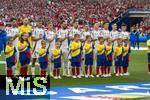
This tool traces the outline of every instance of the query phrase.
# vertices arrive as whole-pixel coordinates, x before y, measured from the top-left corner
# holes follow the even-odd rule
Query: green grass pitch
[[[86,79],[88,78],[75,79],[63,77],[62,78],[61,80],[55,80],[52,78],[50,78],[50,86],[67,86],[84,85],[101,84],[107,84],[122,83],[139,82],[149,82],[150,80],[150,75],[148,75],[147,70],[147,52],[145,51],[132,51],[131,54],[130,66],[129,67],[130,76],[121,76],[117,77],[113,75],[111,77],[107,78],[90,78]],[[5,66],[4,64],[0,64],[0,75],[5,75]],[[0,61],[5,61],[4,55],[2,54],[1,58],[0,56]],[[39,67],[36,67],[36,73],[38,76],[39,72]],[[49,69],[47,69],[48,71],[49,74]],[[31,74],[31,72],[28,73]]]
[[[112,84],[123,83],[140,82],[149,82],[150,80],[150,75],[148,75],[147,68],[147,52],[145,51],[132,51],[131,53],[131,57],[129,69],[130,76],[120,76],[118,77],[114,75],[110,76],[112,77],[106,78],[88,78],[88,79],[86,78],[76,79],[63,77],[61,80],[56,80],[52,78],[50,79],[51,83],[50,85],[53,87],[54,86],[70,86],[85,85],[102,84]]]

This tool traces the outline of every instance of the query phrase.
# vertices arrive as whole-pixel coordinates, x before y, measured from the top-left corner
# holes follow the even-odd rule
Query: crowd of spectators
[[[144,9],[150,8],[150,0],[1,0],[0,7],[0,21],[6,20],[4,21],[9,21],[12,19],[17,19],[18,21],[23,17],[28,17],[32,20],[30,21],[35,21],[39,19],[43,19],[44,22],[47,22],[47,20],[52,20],[56,26],[59,26],[60,21],[63,20],[67,20],[70,22],[74,20],[74,19],[78,19],[82,22],[83,21],[84,22],[93,23],[99,21],[111,21],[116,18],[122,13],[126,11],[127,9],[132,8],[146,8]]]

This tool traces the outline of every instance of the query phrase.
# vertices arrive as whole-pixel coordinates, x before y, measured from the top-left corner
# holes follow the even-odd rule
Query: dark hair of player
[[[110,23],[107,21],[103,23],[103,25],[108,24]]]
[[[90,35],[87,35],[86,38],[87,39],[91,37]]]
[[[9,41],[13,41],[13,37],[9,37],[8,40],[7,44],[9,44]]]
[[[98,40],[103,40],[103,37],[98,37]]]
[[[126,27],[126,24],[124,23],[120,26],[122,27]]]
[[[75,34],[74,36],[75,38],[81,36],[79,34]]]

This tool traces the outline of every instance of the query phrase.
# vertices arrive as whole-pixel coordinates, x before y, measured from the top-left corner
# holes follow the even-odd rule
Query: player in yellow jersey
[[[21,77],[19,78],[22,80],[24,80],[24,78],[22,77],[27,76],[28,72],[28,65],[30,64],[31,54],[30,47],[30,43],[28,41],[28,33],[23,33],[25,34],[22,34],[18,43],[19,56],[19,60],[21,65],[20,70]]]
[[[78,78],[76,77],[81,78],[80,74],[81,60],[81,48],[80,35],[79,34],[75,34],[74,37],[74,39],[70,45],[71,55],[72,58],[71,59],[72,72],[73,76],[71,77],[76,78]]]
[[[122,67],[123,71],[123,75],[129,75],[128,69],[129,63],[129,54],[130,50],[129,52],[130,49],[129,40],[126,39],[124,42],[123,49],[123,58],[122,65],[123,69]]]
[[[61,79],[60,69],[61,67],[61,58],[62,52],[60,48],[60,42],[55,42],[55,47],[52,54],[53,56],[54,67],[53,72],[54,79]]]
[[[97,62],[96,73],[96,77],[99,77],[101,74],[103,77],[104,73],[105,59],[105,48],[104,41],[103,37],[99,37],[98,39],[99,43],[98,43],[96,48],[97,52]],[[100,71],[101,68],[101,73]]]
[[[92,43],[92,39],[90,35],[88,35],[87,34],[86,39],[83,49],[84,47],[85,53],[85,76],[86,78],[90,77],[94,77],[92,74],[93,58],[93,50]]]
[[[28,35],[28,40],[30,44],[31,49],[30,47],[31,51],[32,49],[32,38],[31,40],[32,32],[32,26],[29,25],[29,19],[28,18],[24,18],[23,21],[23,25],[22,25],[18,28],[19,32],[19,34],[17,36],[20,38],[22,34],[27,33]],[[17,61],[17,70],[20,69],[20,63],[21,62]],[[19,72],[19,71],[18,70],[18,72]]]
[[[45,79],[46,75],[46,70],[48,66],[48,55],[49,53],[46,47],[46,42],[47,41],[43,40],[41,42],[41,48],[38,49],[39,58],[38,59],[40,66],[41,72],[40,73],[41,79]]]
[[[122,68],[122,57],[123,51],[122,42],[121,41],[117,41],[117,45],[114,50],[115,66],[116,68],[115,67],[116,72],[115,70],[116,73],[116,76],[122,75],[121,66]]]
[[[11,78],[9,78],[13,76],[13,71],[16,71],[12,69],[15,68],[16,60],[16,55],[15,57],[16,50],[15,46],[13,44],[13,37],[9,37],[8,40],[5,50],[6,59],[7,69],[7,81],[12,82]]]
[[[147,50],[148,62],[148,74],[150,74],[150,38],[148,41],[147,39],[147,44],[148,50]]]
[[[32,46],[32,38],[31,40],[32,32],[32,26],[29,25],[29,19],[28,18],[24,18],[23,21],[23,26],[22,24],[19,28],[19,38],[22,34],[27,33],[28,33],[29,37],[28,35],[28,40],[31,46]]]
[[[110,38],[108,38],[107,41],[105,48],[106,60],[105,65],[105,67],[104,71],[105,69],[104,73],[105,71],[105,76],[108,77],[112,76],[111,75],[110,68],[112,65],[112,57],[113,53],[112,40],[111,42]]]

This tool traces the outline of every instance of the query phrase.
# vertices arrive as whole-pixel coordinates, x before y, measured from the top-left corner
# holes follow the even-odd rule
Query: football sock
[[[73,66],[72,71],[72,75],[75,75],[75,68]]]
[[[80,75],[80,68],[78,67],[76,67],[77,75]]]
[[[9,68],[7,70],[7,77],[11,77],[12,75],[12,70],[13,69]]]
[[[92,75],[92,66],[90,66],[89,68],[90,72],[89,70],[90,73],[88,74]]]
[[[107,67],[108,74],[110,74],[110,67]]]
[[[100,74],[99,69],[101,68],[97,67],[96,68],[96,75],[99,75]]]
[[[88,68],[89,67],[85,66],[85,74],[88,75]]]
[[[121,74],[122,73],[121,68],[120,66],[119,68],[119,74]]]
[[[58,67],[57,72],[57,76],[60,76],[60,69]]]
[[[41,77],[46,77],[46,70],[42,69],[41,70]]]
[[[148,65],[148,70],[150,73],[150,62]]]
[[[55,67],[53,71],[54,77],[56,76],[56,69]]]

